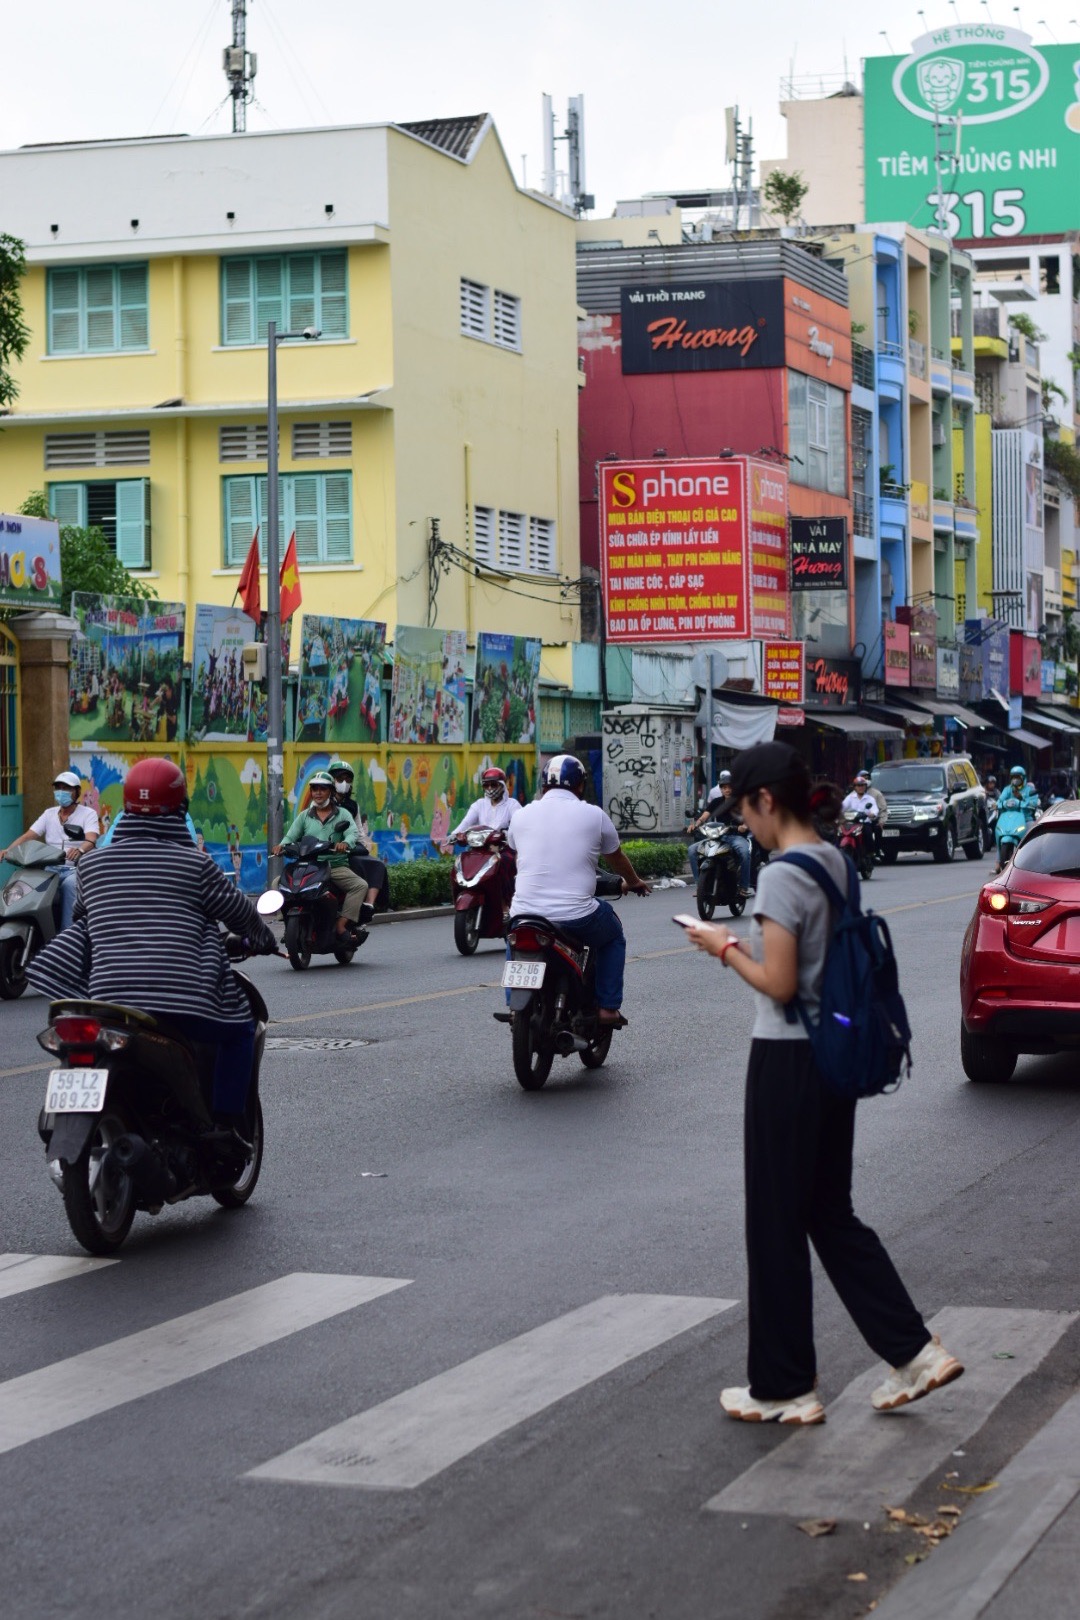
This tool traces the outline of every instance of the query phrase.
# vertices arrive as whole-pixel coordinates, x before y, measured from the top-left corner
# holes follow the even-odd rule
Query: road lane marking
[[[977,1498],[965,1512],[961,1535],[936,1550],[933,1558],[913,1572],[878,1608],[882,1620],[979,1620],[1022,1563],[1080,1493],[1080,1396],[1072,1396],[997,1475],[998,1489],[987,1497]]]
[[[414,1489],[492,1440],[618,1367],[736,1305],[736,1300],[641,1294],[605,1296],[540,1326],[333,1427],[251,1471],[248,1478],[381,1489]]]
[[[1042,1361],[1076,1319],[1076,1313],[985,1307],[948,1307],[928,1325],[966,1366],[964,1378],[927,1398],[889,1415],[873,1411],[869,1395],[885,1375],[880,1365],[855,1379],[827,1409],[827,1425],[794,1433],[704,1505],[708,1511],[861,1519],[875,1518],[883,1504],[901,1505],[930,1473],[977,1432],[1005,1396]]]
[[[0,1300],[43,1286],[85,1274],[118,1263],[117,1259],[85,1257],[41,1256],[13,1253],[0,1253]]]
[[[160,1391],[407,1285],[409,1280],[295,1272],[158,1325],[0,1384],[0,1454],[140,1398]]]

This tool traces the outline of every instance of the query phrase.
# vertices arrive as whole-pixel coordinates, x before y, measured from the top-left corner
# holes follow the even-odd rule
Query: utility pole
[[[246,110],[248,102],[253,98],[253,83],[257,69],[257,55],[246,50],[246,20],[247,0],[230,0],[232,15],[232,43],[223,51],[223,68],[229,84],[229,94],[232,99],[232,128],[234,133],[246,132]]]

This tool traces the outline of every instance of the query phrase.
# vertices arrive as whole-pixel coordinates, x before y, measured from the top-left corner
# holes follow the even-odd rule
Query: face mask
[[[73,802],[73,796],[70,790],[64,789],[56,789],[54,792],[54,800],[59,807],[69,807]]]

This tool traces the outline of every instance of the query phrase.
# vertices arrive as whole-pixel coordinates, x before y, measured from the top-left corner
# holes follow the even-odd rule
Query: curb
[[[454,915],[452,904],[446,903],[435,907],[414,908],[378,913],[373,917],[370,926],[383,925],[409,920],[426,920]]]

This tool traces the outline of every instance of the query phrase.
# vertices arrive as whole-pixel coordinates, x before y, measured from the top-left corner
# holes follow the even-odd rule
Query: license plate
[[[53,1069],[49,1075],[44,1109],[46,1113],[76,1112],[81,1113],[100,1113],[103,1109],[109,1072],[106,1068]]]
[[[542,986],[546,970],[546,963],[539,961],[511,961],[506,963],[502,977],[502,986],[506,988],[534,990]]]
[[[885,838],[899,838],[900,834],[899,829],[892,829],[886,828],[882,830]]]

